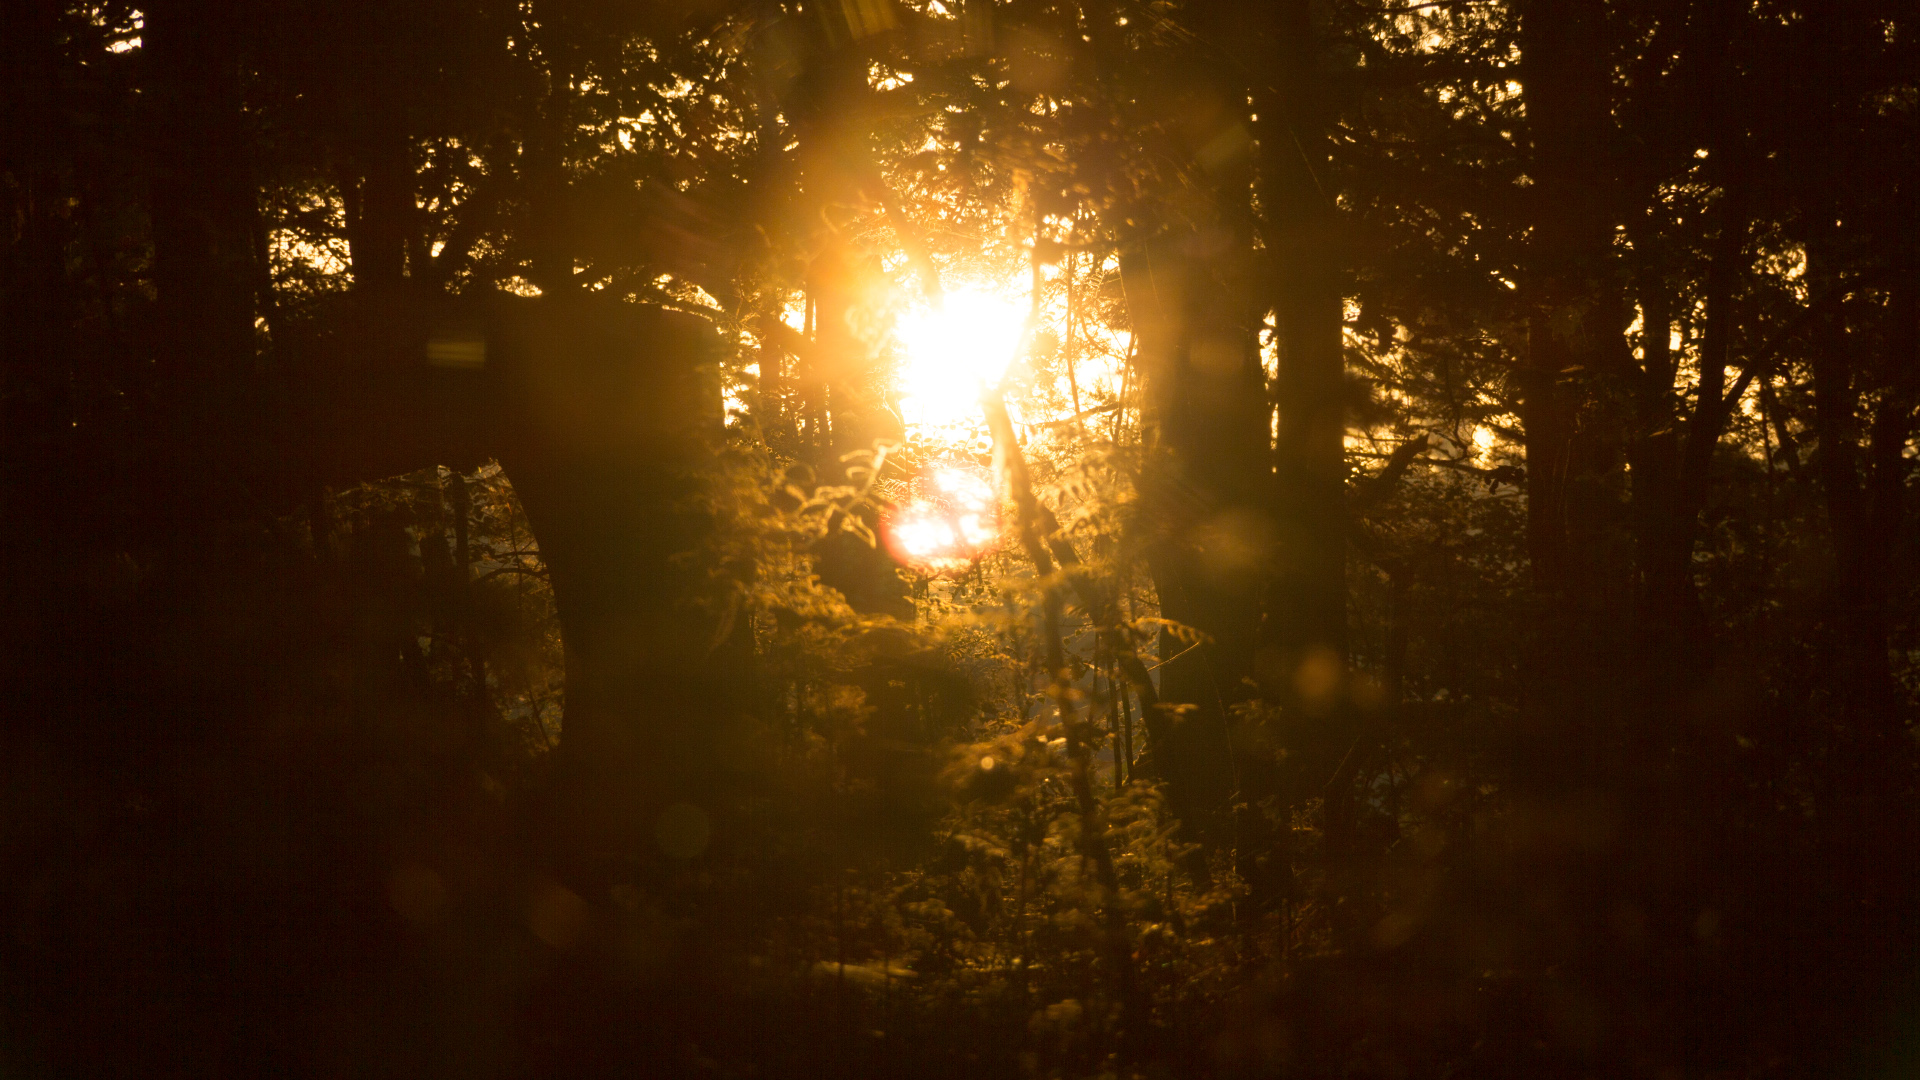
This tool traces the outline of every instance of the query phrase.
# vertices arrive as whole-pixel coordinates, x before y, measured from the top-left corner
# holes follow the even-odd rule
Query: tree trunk
[[[1272,85],[1255,99],[1260,120],[1260,182],[1278,359],[1271,399],[1277,421],[1273,451],[1274,574],[1269,587],[1255,668],[1264,695],[1291,715],[1287,791],[1273,793],[1292,806],[1320,795],[1327,893],[1333,911],[1352,886],[1356,814],[1355,749],[1363,727],[1348,698],[1346,437],[1347,381],[1344,352],[1344,278],[1329,140],[1331,121],[1323,84],[1329,74],[1309,0],[1284,0],[1271,8]],[[1275,869],[1265,878],[1284,889],[1292,875]],[[1274,827],[1285,837],[1285,815]]]
[[[181,485],[170,495],[212,512],[252,513],[264,479],[278,463],[266,460],[261,385],[254,371],[258,219],[241,85],[243,61],[236,40],[236,12],[174,0],[148,9],[142,43],[149,74],[147,105],[151,112],[153,278],[156,292],[158,397],[169,416],[165,437],[172,449],[155,457],[155,466],[171,470],[167,483]]]
[[[1603,766],[1597,752],[1612,743],[1623,716],[1613,680],[1628,661],[1618,653],[1626,639],[1621,566],[1613,549],[1613,528],[1621,513],[1618,479],[1620,417],[1608,415],[1609,380],[1634,378],[1624,352],[1625,309],[1613,279],[1611,177],[1612,88],[1606,12],[1580,0],[1531,0],[1522,10],[1523,83],[1532,148],[1533,228],[1524,287],[1530,308],[1525,361],[1519,374],[1527,469],[1527,537],[1536,612],[1524,707],[1533,739],[1531,775],[1551,784],[1595,776]]]
[[[1643,251],[1639,273],[1645,360],[1636,389],[1638,433],[1628,443],[1633,470],[1632,507],[1643,588],[1639,622],[1641,646],[1636,668],[1645,684],[1643,703],[1661,709],[1700,682],[1713,666],[1711,634],[1693,575],[1693,558],[1708,497],[1713,458],[1742,386],[1727,387],[1731,339],[1736,327],[1735,299],[1744,268],[1748,227],[1748,185],[1744,165],[1735,164],[1720,177],[1725,188],[1718,211],[1719,229],[1711,249],[1704,308],[1705,328],[1694,407],[1683,425],[1672,407],[1677,369],[1668,338],[1672,318],[1670,289],[1653,266],[1655,238],[1637,237],[1634,245]],[[1722,149],[1717,162],[1736,160],[1739,151]]]
[[[717,569],[684,561],[706,550],[715,524],[703,497],[704,476],[722,428],[716,337],[705,321],[653,309],[583,300],[500,303],[487,328],[501,462],[524,505],[550,573],[566,650],[566,711],[555,765],[551,805],[573,846],[566,869],[581,883],[604,883],[617,866],[599,860],[652,849],[653,824],[670,804],[691,803],[718,824],[730,786],[724,748],[744,705],[734,601]]]
[[[1195,238],[1178,232],[1172,242],[1158,242],[1122,258],[1122,276],[1139,346],[1135,361],[1140,382],[1142,446],[1141,497],[1149,534],[1148,561],[1163,616],[1198,630],[1207,639],[1191,646],[1167,634],[1161,641],[1160,698],[1170,706],[1189,706],[1162,744],[1147,747],[1156,768],[1169,785],[1175,806],[1201,836],[1218,833],[1236,791],[1227,730],[1227,709],[1247,697],[1264,549],[1264,411],[1253,331],[1239,312],[1218,299],[1231,291],[1212,275],[1221,269],[1187,256],[1179,247]]]
[[[1858,348],[1842,313],[1837,310],[1817,322],[1813,335],[1812,384],[1818,452],[1815,457],[1826,504],[1835,560],[1829,615],[1834,663],[1833,684],[1854,736],[1877,742],[1888,733],[1868,731],[1891,719],[1897,697],[1887,649],[1888,624],[1884,591],[1894,542],[1899,525],[1904,484],[1902,452],[1911,432],[1913,399],[1910,374],[1902,373],[1897,384],[1884,395],[1878,414],[1863,433]],[[1828,288],[1839,288],[1822,243],[1810,244],[1808,278]]]
[[[343,181],[355,185],[348,221],[349,245],[354,289],[364,295],[391,298],[398,292],[407,275],[407,248],[416,215],[413,167],[405,133],[397,128],[377,127],[361,140],[361,177]]]
[[[253,267],[256,208],[240,89],[240,61],[232,41],[231,20],[198,4],[176,2],[154,7],[147,15],[143,49],[150,70],[155,156],[151,198],[155,283],[162,324],[163,370],[199,388],[245,381],[254,355]]]
[[[15,515],[29,519],[49,513],[74,494],[61,488],[56,457],[71,440],[74,413],[69,391],[78,354],[71,329],[72,290],[65,264],[61,207],[69,192],[60,175],[72,149],[59,94],[62,63],[57,4],[25,4],[0,44],[0,91],[16,114],[0,150],[8,177],[0,182],[0,219],[12,223],[0,240],[0,394],[0,494]]]
[[[330,355],[310,357],[301,370],[335,374],[299,388],[311,411],[296,426],[315,453],[309,476],[344,484],[441,465],[465,469],[497,457],[525,508],[551,577],[567,656],[566,710],[552,778],[550,808],[567,847],[556,859],[586,882],[611,869],[596,862],[603,855],[648,850],[654,821],[667,805],[686,801],[714,815],[729,789],[725,745],[745,708],[738,614],[723,568],[699,562],[716,526],[704,484],[724,428],[717,359],[723,344],[709,323],[692,316],[618,302],[496,296],[478,301],[372,305],[360,326],[328,339]]]
[[[1891,350],[1878,372],[1854,335],[1843,304],[1815,316],[1811,334],[1811,370],[1817,452],[1813,459],[1826,501],[1835,561],[1827,621],[1834,693],[1861,765],[1883,766],[1909,752],[1902,696],[1893,678],[1888,653],[1888,613],[1884,597],[1904,491],[1904,447],[1911,434],[1915,396],[1913,286],[1909,280],[1897,290]],[[1807,93],[1812,99],[1805,128],[1802,205],[1810,297],[1843,296],[1849,291],[1847,258],[1852,238],[1844,233],[1842,197],[1847,187],[1837,162],[1846,116],[1844,56],[1867,28],[1840,6],[1819,9],[1807,22],[1810,63]],[[1863,396],[1881,389],[1875,415],[1866,418]]]

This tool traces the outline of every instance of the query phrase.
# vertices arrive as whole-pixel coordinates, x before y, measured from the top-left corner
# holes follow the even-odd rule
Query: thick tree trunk
[[[1718,210],[1719,230],[1712,246],[1704,301],[1705,333],[1693,409],[1682,424],[1673,407],[1677,369],[1668,337],[1672,320],[1672,295],[1657,267],[1656,240],[1648,235],[1635,236],[1635,247],[1641,250],[1638,290],[1644,327],[1643,368],[1635,375],[1636,433],[1627,443],[1632,477],[1632,515],[1643,592],[1638,620],[1640,651],[1636,664],[1644,706],[1661,709],[1700,683],[1714,664],[1711,633],[1694,578],[1693,559],[1708,498],[1713,457],[1735,407],[1740,384],[1727,387],[1731,340],[1736,326],[1735,300],[1745,261],[1748,226],[1747,176],[1740,166],[1721,176],[1726,188]],[[1737,155],[1723,152],[1722,163]]]
[[[1180,249],[1198,238],[1178,232],[1172,241],[1156,243],[1123,258],[1122,273],[1138,343],[1136,362],[1142,393],[1142,498],[1149,535],[1148,562],[1164,617],[1199,630],[1207,639],[1191,646],[1169,635],[1161,641],[1160,698],[1170,706],[1190,706],[1161,745],[1148,748],[1180,811],[1202,835],[1222,827],[1236,787],[1226,724],[1229,707],[1247,697],[1266,543],[1264,401],[1253,327],[1247,324],[1245,307],[1220,300],[1235,295],[1234,284],[1215,277],[1223,268],[1191,257]]]
[[[1297,701],[1300,666],[1312,656],[1329,656],[1344,666],[1347,647],[1345,555],[1345,487],[1346,375],[1344,363],[1343,304],[1325,117],[1316,83],[1321,69],[1309,2],[1288,0],[1276,6],[1279,84],[1274,94],[1261,102],[1262,196],[1274,288],[1273,303],[1279,352],[1273,398],[1278,411],[1274,474],[1278,514],[1284,529],[1263,636],[1262,681],[1280,701]]]
[[[193,414],[185,428],[206,451],[237,419],[240,402],[232,396],[253,382],[257,212],[241,92],[241,60],[234,42],[236,15],[209,5],[174,0],[148,9],[142,43],[150,73],[153,173],[150,203],[154,250],[153,273],[159,312],[160,371],[167,384],[164,396]]]
[[[555,771],[554,806],[584,863],[571,868],[583,883],[602,883],[621,866],[597,862],[602,856],[651,851],[654,827],[665,807],[692,804],[719,826],[738,756],[725,753],[745,704],[735,600],[718,568],[687,561],[706,549],[715,524],[702,490],[722,426],[715,334],[700,320],[655,310],[580,302],[533,307],[495,331],[504,346],[500,398],[505,408],[499,459],[516,486],[549,567],[567,653],[566,711]]]
[[[1894,681],[1888,651],[1887,576],[1901,516],[1905,482],[1904,448],[1911,435],[1915,400],[1913,284],[1908,281],[1898,291],[1890,354],[1875,366],[1870,348],[1855,336],[1842,306],[1815,315],[1810,337],[1817,475],[1826,501],[1835,563],[1829,598],[1828,633],[1835,698],[1862,764],[1883,765],[1910,752],[1903,697]],[[1820,9],[1808,20],[1810,116],[1804,130],[1801,200],[1809,293],[1812,297],[1846,296],[1851,238],[1843,230],[1845,179],[1839,172],[1839,145],[1848,122],[1844,57],[1872,29],[1840,5]],[[1868,406],[1866,396],[1880,389],[1878,405]]]
[[[1265,694],[1292,714],[1288,803],[1321,796],[1327,895],[1337,901],[1351,892],[1357,806],[1354,764],[1372,754],[1358,744],[1364,729],[1348,698],[1346,435],[1348,394],[1344,352],[1344,285],[1324,83],[1328,73],[1309,0],[1284,0],[1271,8],[1274,84],[1257,102],[1260,126],[1261,201],[1270,266],[1277,358],[1272,400],[1277,422],[1273,448],[1274,570],[1266,605],[1255,672]]]
[[[253,165],[253,138],[244,109],[243,82],[247,60],[240,40],[242,15],[221,5],[170,0],[147,9],[142,37],[147,79],[143,102],[152,136],[149,202],[155,299],[152,442],[142,464],[150,471],[139,484],[145,497],[166,501],[156,512],[220,519],[252,517],[286,505],[285,465],[275,447],[270,385],[255,343],[264,269]]]
[[[299,426],[319,455],[310,464],[312,478],[336,484],[388,476],[438,464],[468,469],[490,457],[500,460],[526,510],[551,575],[567,656],[566,706],[550,805],[568,841],[566,868],[586,882],[611,869],[594,861],[602,855],[649,850],[654,823],[665,806],[686,801],[716,815],[727,785],[729,723],[743,712],[736,613],[721,570],[687,561],[705,550],[715,524],[702,487],[722,430],[717,334],[703,320],[654,308],[607,302],[496,297],[476,302],[371,306],[363,324],[330,341],[329,356],[310,358],[305,371],[333,370],[332,379],[302,388],[312,411]]]
[[[0,447],[0,495],[15,517],[29,519],[48,514],[74,494],[58,483],[62,470],[53,463],[71,438],[74,413],[70,393],[76,356],[70,325],[72,294],[63,251],[62,219],[68,188],[60,177],[71,150],[59,94],[62,62],[57,5],[23,4],[8,33],[0,34],[0,92],[15,115],[0,130],[0,219],[12,223],[0,239]]]
[[[416,216],[413,167],[405,133],[397,128],[379,128],[367,133],[361,141],[361,176],[342,181],[352,186],[352,198],[349,202],[348,231],[354,290],[372,297],[394,297],[401,288],[408,271],[407,249]]]
[[[1910,375],[1904,372],[1884,396],[1871,423],[1863,425],[1858,346],[1840,311],[1818,321],[1813,334],[1812,384],[1818,452],[1815,458],[1825,500],[1835,559],[1829,615],[1836,695],[1855,735],[1874,742],[1888,735],[1870,730],[1892,720],[1898,695],[1890,669],[1885,589],[1894,540],[1899,527],[1904,484],[1902,452],[1911,432],[1914,399]],[[1822,264],[1830,265],[1820,244],[1810,245],[1808,277],[1831,288],[1840,287]]]
[[[1536,611],[1524,706],[1533,740],[1531,775],[1547,783],[1579,782],[1604,768],[1599,751],[1613,744],[1627,716],[1620,706],[1618,672],[1626,663],[1629,591],[1613,535],[1622,515],[1617,437],[1625,419],[1611,414],[1614,381],[1635,378],[1624,351],[1625,307],[1612,267],[1612,86],[1605,10],[1579,0],[1532,0],[1522,8],[1523,81],[1532,152],[1534,224],[1524,288],[1530,306],[1525,361],[1519,375],[1527,468],[1527,536]]]

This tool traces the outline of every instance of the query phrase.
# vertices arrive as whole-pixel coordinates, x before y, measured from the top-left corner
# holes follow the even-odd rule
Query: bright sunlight
[[[905,356],[898,374],[902,417],[909,429],[928,433],[969,423],[979,418],[982,384],[999,379],[1013,360],[1025,324],[1025,303],[1008,295],[966,287],[946,294],[943,308],[920,307],[902,316],[895,330]]]
[[[1024,305],[1011,295],[964,287],[946,294],[942,308],[922,307],[903,315],[895,327],[903,358],[897,374],[902,418],[913,436],[939,445],[970,442],[975,425],[983,420],[980,401],[983,388],[1002,377],[1018,350],[1026,317]],[[958,463],[928,466],[912,482],[910,495],[887,516],[884,531],[887,546],[897,560],[932,574],[961,572],[992,546],[999,534],[999,500],[990,474]]]

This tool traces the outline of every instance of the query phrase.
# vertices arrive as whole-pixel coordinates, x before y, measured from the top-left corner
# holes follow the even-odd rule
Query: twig
[[[1103,405],[1092,407],[1078,412],[1066,418],[1050,421],[1037,422],[1027,426],[1034,428],[1045,429],[1075,425],[1086,418],[1118,410],[1121,406],[1117,401]]]
[[[550,573],[543,567],[502,566],[486,573],[474,580],[474,584],[480,584],[506,574],[514,574],[527,576],[542,580],[550,580]]]
[[[1356,485],[1357,489],[1348,499],[1350,513],[1363,513],[1385,498],[1417,457],[1431,447],[1430,438],[1423,434],[1397,447],[1379,473],[1361,485]]]

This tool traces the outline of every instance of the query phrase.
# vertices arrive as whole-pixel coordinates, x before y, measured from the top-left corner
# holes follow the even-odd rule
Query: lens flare
[[[1012,297],[976,289],[957,289],[946,294],[942,307],[915,310],[899,318],[895,333],[905,355],[897,377],[902,417],[910,429],[935,430],[969,422],[978,417],[981,386],[1003,376],[1019,345],[1026,317],[1023,305]]]
[[[930,468],[913,482],[910,498],[896,507],[883,521],[883,534],[889,549],[899,561],[929,573],[953,573],[962,571],[993,546],[1000,533],[998,500],[992,485],[982,471],[963,465],[943,465]]]

